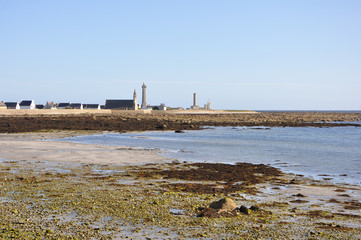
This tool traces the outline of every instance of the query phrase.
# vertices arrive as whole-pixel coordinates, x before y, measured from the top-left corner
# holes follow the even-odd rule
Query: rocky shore
[[[28,132],[52,130],[86,130],[109,131],[115,131],[119,132],[132,131],[163,130],[181,130],[198,129],[205,126],[258,126],[281,127],[323,127],[346,126],[360,126],[360,124],[348,123],[344,122],[360,121],[361,117],[361,113],[314,112],[283,112],[243,113],[231,112],[202,114],[198,113],[191,114],[187,113],[182,114],[178,113],[154,111],[152,114],[136,113],[132,112],[128,113],[124,111],[120,113],[102,114],[85,114],[51,115],[43,115],[39,114],[35,115],[28,114],[24,115],[0,115],[0,133],[7,133]]]
[[[67,164],[63,162],[47,161],[19,160],[13,161],[0,161],[0,239],[189,239],[361,239],[360,213],[361,205],[360,201],[361,188],[353,186],[341,186],[331,185],[294,175],[287,175],[271,167],[263,165],[244,164],[230,165],[225,164],[187,163],[172,162],[168,163],[139,165],[89,164],[85,163]]]
[[[360,120],[360,114],[340,113],[308,113],[167,114],[162,113],[148,114],[103,114],[54,116],[0,116],[0,197],[0,239],[218,239],[361,239],[361,186],[336,185],[326,181],[317,181],[300,175],[286,174],[271,166],[240,163],[234,165],[222,164],[180,162],[160,156],[157,151],[124,147],[81,144],[51,141],[58,138],[84,134],[102,133],[100,131],[169,130],[198,129],[204,126],[275,126],[324,127],[358,125],[345,123]]]

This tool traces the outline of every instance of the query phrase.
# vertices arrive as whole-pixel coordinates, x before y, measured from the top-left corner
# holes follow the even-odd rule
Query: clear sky
[[[0,0],[0,101],[19,101],[23,99],[33,99],[38,103],[49,101],[63,102],[104,103],[106,99],[130,99],[135,88],[141,101],[141,86],[144,81],[147,86],[147,102],[153,105],[163,103],[169,106],[191,107],[194,92],[198,93],[198,102],[201,106],[209,99],[214,109],[295,110],[361,110],[361,0],[300,0],[296,1],[284,0],[227,0],[223,1],[215,0],[62,0],[55,1],[43,0]]]

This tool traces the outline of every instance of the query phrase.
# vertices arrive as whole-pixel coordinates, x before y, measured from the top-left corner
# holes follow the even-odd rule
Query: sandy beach
[[[58,141],[51,141],[52,138],[67,137],[74,136],[76,133],[68,132],[60,132],[56,133],[44,133],[38,134],[34,133],[24,134],[0,134],[0,158],[11,160],[22,160],[45,161],[56,161],[77,163],[98,164],[135,164],[161,162],[170,161],[170,160],[160,155],[157,150],[147,149],[140,149],[124,147],[97,145],[83,144]]]
[[[0,134],[0,214],[0,238],[30,239],[35,237],[65,239],[100,239],[104,238],[123,239],[128,237],[134,239],[173,239],[196,238],[263,239],[267,238],[288,239],[322,239],[326,238],[343,239],[361,238],[361,190],[359,186],[336,185],[291,174],[284,174],[271,167],[250,164],[242,166],[221,164],[202,164],[182,163],[161,156],[157,150],[140,149],[51,141],[57,138],[64,138],[81,134],[101,134],[101,132],[80,132],[55,131],[38,133]],[[247,213],[238,212],[233,216],[216,215],[208,217],[196,217],[202,215],[201,211],[212,203],[223,198],[231,198],[239,206],[247,206]]]

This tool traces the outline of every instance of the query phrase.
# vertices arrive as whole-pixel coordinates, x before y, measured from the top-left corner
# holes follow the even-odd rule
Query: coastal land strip
[[[48,128],[37,121],[38,129],[14,124],[11,131],[2,130],[0,137],[0,239],[192,239],[361,239],[361,186],[334,184],[329,179],[333,176],[326,176],[324,181],[309,179],[301,175],[287,174],[273,167],[261,164],[238,163],[233,165],[223,164],[180,162],[160,155],[160,150],[72,143],[55,139],[87,134],[101,134],[104,129],[92,127],[70,129]],[[203,118],[197,115],[168,116],[168,121],[160,121],[166,117],[161,114],[154,116],[121,115],[61,116],[72,119],[67,124],[76,122],[73,117],[85,125],[87,121],[109,118],[120,119],[130,125],[122,125],[106,130],[117,131],[144,130],[172,130],[197,129],[203,126],[211,126],[218,121],[219,126],[228,126],[238,119],[237,124],[250,121],[251,126],[280,126],[289,120],[288,127],[296,123],[313,123],[322,128],[328,122],[339,122],[360,121],[360,114],[322,114],[314,113],[300,114],[276,113],[268,114],[258,113],[253,116],[227,114],[227,121],[217,114]],[[233,200],[238,208],[231,210],[213,208],[216,202]],[[35,122],[35,118],[52,119],[57,123],[62,121],[54,116],[20,116],[21,121]],[[11,118],[1,116],[1,127]],[[148,121],[150,125],[138,125]]]
[[[119,132],[132,131],[174,130],[182,130],[199,129],[205,126],[241,126],[296,127],[324,127],[347,126],[361,126],[352,122],[361,120],[361,113],[315,112],[216,112],[178,112],[154,111],[151,113],[138,113],[135,111],[115,111],[112,113],[95,113],[73,114],[70,109],[68,114],[56,114],[56,109],[53,114],[42,114],[38,111],[34,113],[29,110],[28,114],[12,115],[0,114],[0,133],[31,132],[45,130],[84,130],[115,131]]]

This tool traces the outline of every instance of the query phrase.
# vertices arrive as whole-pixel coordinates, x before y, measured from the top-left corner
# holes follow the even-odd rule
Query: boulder
[[[236,209],[237,208],[237,204],[231,199],[229,198],[223,198],[218,201],[212,202],[209,207],[209,208],[218,209],[216,210],[232,211]]]

